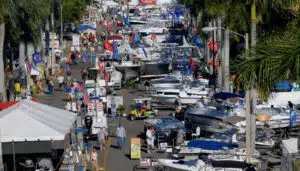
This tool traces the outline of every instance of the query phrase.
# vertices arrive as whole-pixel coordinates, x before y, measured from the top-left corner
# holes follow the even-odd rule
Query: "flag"
[[[104,49],[109,51],[112,52],[114,51],[113,44],[108,42],[108,41],[105,40],[104,43]]]
[[[111,11],[114,16],[117,12],[115,8],[112,8],[112,11]]]
[[[194,35],[193,39],[193,43],[199,48],[205,48],[205,46],[202,42],[197,35]]]
[[[100,73],[103,73],[104,67],[105,67],[104,64],[99,61],[98,64],[98,68]]]
[[[191,69],[194,69],[195,68],[195,64],[193,58],[191,56],[190,59],[189,64]]]
[[[89,55],[87,51],[85,51],[84,54],[84,61],[88,61],[88,55]]]
[[[134,36],[133,43],[135,44],[139,42],[139,32],[136,32]]]
[[[107,89],[108,87],[108,82],[106,78],[106,73],[105,66],[103,72],[103,73],[106,86]]]
[[[128,17],[125,17],[124,15],[124,24],[128,27],[129,27],[130,29],[131,25],[129,21]]]
[[[135,32],[133,32],[130,38],[130,43],[133,43],[134,42]]]
[[[213,65],[213,61],[214,61],[215,72],[216,70],[216,73],[218,69],[217,64],[217,60],[213,60],[214,59],[210,60],[209,64],[212,65]]]
[[[87,105],[89,101],[89,96],[86,90],[87,89],[84,89],[84,93],[83,102],[86,106]]]
[[[34,64],[36,65],[37,64],[42,63],[42,60],[39,52],[35,51],[34,55],[33,53],[32,55]]]
[[[217,41],[211,40],[208,42],[208,46],[213,53],[216,53],[218,49],[216,48],[218,48],[217,45]]]
[[[26,74],[29,75],[31,74],[31,65],[29,61],[30,60],[27,60],[25,65],[27,66],[25,66],[26,70]]]
[[[147,52],[146,51],[143,45],[142,48],[142,49],[146,58],[148,58]]]
[[[119,58],[118,49],[118,45],[116,41],[113,41],[113,57],[114,59],[118,59]]]

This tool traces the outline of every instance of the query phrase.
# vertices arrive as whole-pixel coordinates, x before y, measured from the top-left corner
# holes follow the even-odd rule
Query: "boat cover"
[[[189,166],[193,166],[196,165],[198,160],[181,160],[173,162],[175,164],[180,164]]]
[[[226,142],[222,142],[207,140],[192,140],[188,142],[187,146],[190,148],[199,148],[209,150],[220,150],[225,147],[231,148],[238,147],[238,145],[236,144]]]
[[[216,98],[219,99],[226,100],[230,98],[243,98],[243,96],[242,95],[226,92],[219,92],[221,93],[217,93],[213,95],[215,99]]]

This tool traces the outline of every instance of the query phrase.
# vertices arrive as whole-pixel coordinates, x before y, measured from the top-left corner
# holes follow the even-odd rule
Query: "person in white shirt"
[[[117,141],[117,143],[119,148],[122,149],[123,145],[124,145],[124,141],[126,137],[126,132],[124,127],[120,124],[119,124],[116,131]]]
[[[151,127],[147,129],[146,136],[147,147],[147,151],[149,154],[151,150],[154,146],[154,131],[153,127]]]
[[[72,112],[77,113],[77,104],[75,99],[72,99],[71,105],[72,107]]]
[[[71,103],[72,102],[68,101],[66,103],[66,110],[68,111],[72,111]]]
[[[61,74],[60,77],[59,75],[57,79],[58,81],[60,90],[64,84],[64,78]]]

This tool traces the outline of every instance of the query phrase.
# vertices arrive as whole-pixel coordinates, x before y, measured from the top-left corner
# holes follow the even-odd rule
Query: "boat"
[[[225,122],[225,118],[229,116],[229,113],[224,110],[217,109],[214,107],[204,107],[204,104],[197,102],[194,108],[189,109],[185,112],[185,116],[187,121],[186,123],[188,127],[192,128],[196,128],[198,126],[200,127],[202,132],[203,131],[213,133],[217,133],[234,132],[238,131],[237,127],[233,124],[226,121]]]
[[[163,166],[168,168],[172,168],[172,170],[185,171],[215,171],[213,167],[206,164],[204,161],[200,160],[192,160],[186,161],[180,160],[162,159],[158,159],[158,163]]]
[[[139,77],[140,73],[140,69],[141,65],[139,61],[137,60],[122,60],[119,62],[115,62],[114,65],[115,69],[120,72],[121,72],[123,77],[122,78],[124,81],[129,80],[135,79],[135,78]]]
[[[186,90],[180,91],[179,96],[179,98],[182,104],[185,105],[196,104],[200,100],[208,97],[208,91],[197,91],[189,89],[184,89]]]
[[[237,148],[238,146],[238,144],[227,142],[220,141],[211,139],[200,139],[198,140],[192,140],[187,143],[187,147],[192,148],[199,148],[205,150],[220,150],[226,148]]]
[[[243,171],[248,168],[252,168],[254,167],[250,164],[243,161],[225,160],[217,161],[219,160],[206,160],[206,161],[198,159],[190,160],[182,160],[162,159],[158,159],[158,163],[163,166],[171,169],[175,171]]]
[[[150,96],[154,99],[152,100],[157,101],[161,103],[162,104],[168,105],[169,104],[174,104],[176,99],[179,95],[180,91],[179,89],[159,89],[161,90],[157,90],[153,93],[155,94],[150,94]]]
[[[175,76],[167,75],[169,76],[163,77],[165,78],[154,79],[150,81],[150,86],[154,88],[155,89],[159,90],[160,89],[178,89],[182,88],[182,80]],[[179,95],[179,93],[175,94],[178,95]],[[171,94],[174,95],[174,93]]]

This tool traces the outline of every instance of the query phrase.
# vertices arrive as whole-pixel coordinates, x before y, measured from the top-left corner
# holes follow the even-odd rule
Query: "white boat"
[[[197,103],[200,99],[204,99],[203,100],[207,98],[209,93],[207,92],[209,91],[196,91],[188,89],[187,89],[183,91],[180,91],[179,96],[179,98],[182,104],[193,104]]]
[[[169,75],[164,78],[154,79],[150,81],[151,86],[155,89],[178,89],[182,88],[182,80],[178,78],[175,76],[171,76]],[[175,94],[178,95],[179,95],[179,93]],[[171,94],[174,95],[174,94],[175,93]]]
[[[120,62],[116,62],[114,63],[114,67],[115,67],[117,71],[121,72],[123,77],[122,79],[126,81],[126,80],[130,80],[138,77],[139,76],[141,64],[140,63],[138,60],[129,60],[127,61],[123,60]]]
[[[176,89],[163,89],[159,90],[156,90],[155,93],[150,95],[154,100],[159,102],[163,104],[174,104],[177,97],[179,96],[180,90]]]
[[[211,166],[207,165],[206,163],[201,160],[197,160],[195,163],[195,165],[191,165],[191,166],[183,164],[175,164],[179,162],[179,160],[163,159],[158,159],[158,163],[163,166],[166,167],[178,170],[185,171],[215,171],[215,169]]]

